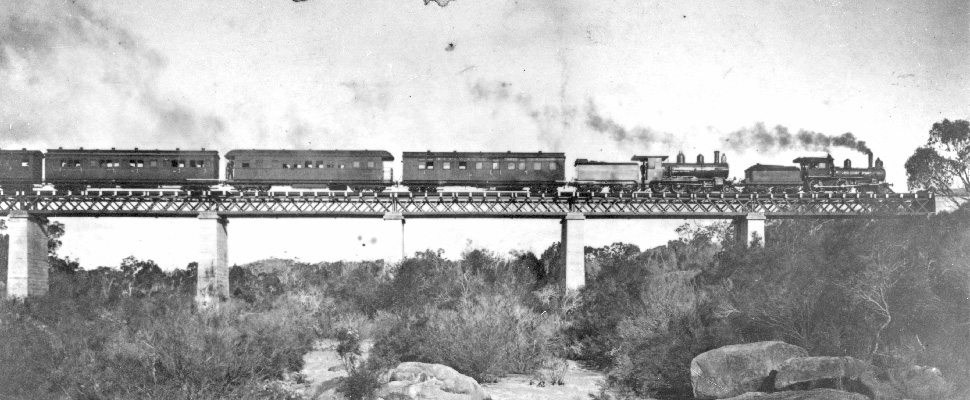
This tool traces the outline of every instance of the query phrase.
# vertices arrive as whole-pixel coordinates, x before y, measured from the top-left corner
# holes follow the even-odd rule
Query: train
[[[52,187],[56,193],[79,194],[95,188],[151,189],[172,188],[203,195],[220,185],[241,192],[266,192],[275,187],[338,191],[379,192],[392,188],[419,193],[435,192],[450,187],[552,194],[563,191],[625,193],[643,192],[660,193],[745,193],[890,192],[881,158],[874,161],[870,152],[867,167],[853,168],[848,158],[840,168],[831,156],[795,158],[792,165],[754,165],[745,170],[744,178],[738,182],[729,178],[730,167],[726,155],[716,151],[709,163],[701,153],[692,164],[682,152],[670,163],[667,155],[635,155],[627,162],[596,161],[578,157],[573,164],[573,179],[566,180],[566,154],[554,152],[403,152],[401,176],[396,177],[389,163],[395,160],[389,151],[381,150],[295,150],[239,149],[226,152],[224,163],[216,150],[69,149],[57,148],[42,152],[38,150],[0,150],[0,189],[4,194],[28,193],[41,187]],[[220,179],[220,166],[224,167],[225,177]]]

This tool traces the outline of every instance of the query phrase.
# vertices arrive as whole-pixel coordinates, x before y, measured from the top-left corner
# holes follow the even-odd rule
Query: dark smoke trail
[[[611,139],[622,145],[628,145],[632,144],[645,146],[648,148],[655,144],[660,144],[669,147],[676,141],[671,134],[658,132],[650,128],[637,126],[629,129],[625,128],[613,120],[600,115],[593,101],[589,99],[586,112],[587,116],[586,125],[598,132],[610,134]]]
[[[770,129],[766,128],[763,123],[759,123],[750,128],[744,128],[726,135],[724,142],[728,148],[737,152],[743,152],[753,149],[763,152],[789,150],[828,151],[834,147],[848,148],[868,155],[872,153],[871,149],[866,145],[865,141],[858,140],[850,131],[838,136],[832,136],[817,132],[801,130],[793,135],[786,127],[778,125]]]

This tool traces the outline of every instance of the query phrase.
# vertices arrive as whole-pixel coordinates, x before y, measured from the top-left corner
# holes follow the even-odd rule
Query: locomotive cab
[[[663,162],[669,157],[667,156],[633,156],[631,160],[640,163],[641,186],[646,187],[649,182],[658,181],[662,180],[664,176]]]

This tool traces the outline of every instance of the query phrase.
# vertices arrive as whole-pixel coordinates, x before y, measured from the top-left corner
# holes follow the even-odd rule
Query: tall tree
[[[907,182],[910,189],[924,189],[931,190],[954,199],[970,200],[970,135],[970,123],[965,120],[958,120],[952,121],[945,119],[940,122],[934,123],[929,133],[929,137],[925,145],[916,149],[905,165],[908,178]],[[963,184],[963,193],[958,194],[954,190],[958,184]]]

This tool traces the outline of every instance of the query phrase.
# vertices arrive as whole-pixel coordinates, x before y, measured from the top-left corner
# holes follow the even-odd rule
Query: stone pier
[[[404,230],[406,221],[403,215],[399,212],[389,212],[384,214],[383,218],[387,233],[385,241],[380,248],[383,249],[384,257],[384,261],[388,264],[396,264],[402,262],[405,258],[406,254],[405,249],[405,239]]]
[[[757,237],[763,247],[765,240],[765,230],[766,218],[764,214],[760,213],[749,213],[744,217],[736,218],[734,221],[736,232],[736,237],[744,243],[750,246]]]
[[[200,230],[199,245],[200,243],[197,276],[197,289],[196,300],[200,307],[210,307],[229,298],[229,278],[228,255],[227,219],[214,212],[203,212],[198,217]]]
[[[23,211],[10,211],[6,232],[9,236],[7,264],[7,298],[21,298],[46,295],[49,289],[49,280],[48,239],[40,220]]]
[[[585,216],[581,213],[569,212],[561,222],[561,244],[564,260],[564,278],[565,284],[568,289],[578,289],[585,285],[585,262],[584,249],[585,245],[584,238],[584,228]]]

